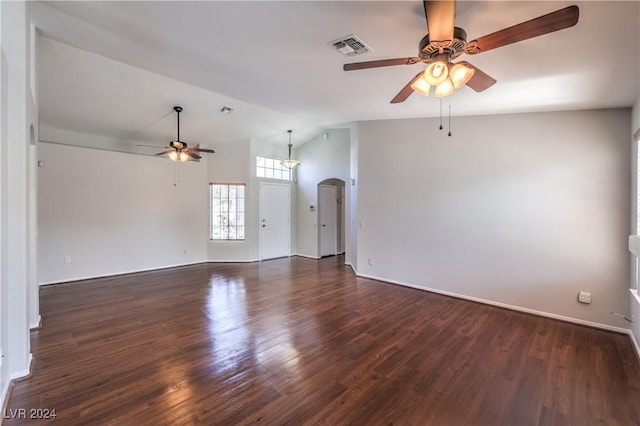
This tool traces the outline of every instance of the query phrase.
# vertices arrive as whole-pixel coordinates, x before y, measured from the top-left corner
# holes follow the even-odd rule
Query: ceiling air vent
[[[345,56],[349,56],[361,55],[373,50],[368,46],[354,34],[350,34],[350,35],[342,37],[336,40],[329,42],[328,44],[333,47],[339,52]]]

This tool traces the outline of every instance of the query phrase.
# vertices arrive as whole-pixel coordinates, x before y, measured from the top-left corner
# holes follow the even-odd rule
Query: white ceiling
[[[420,70],[421,64],[344,72],[341,66],[346,63],[417,55],[418,42],[427,33],[422,1],[291,1],[133,2],[59,1],[33,3],[33,21],[43,35],[38,41],[40,139],[135,151],[138,143],[164,144],[175,136],[175,117],[171,106],[178,104],[185,108],[181,122],[181,138],[210,146],[249,138],[286,144],[286,128],[294,129],[294,144],[303,142],[327,128],[351,121],[438,116],[440,100],[413,94],[405,103],[392,105],[388,101]],[[452,105],[452,115],[479,115],[519,112],[628,107],[638,98],[640,67],[640,1],[543,2],[539,1],[497,2],[458,2],[456,24],[465,29],[470,40],[573,4],[580,6],[580,18],[577,26],[481,54],[462,57],[498,80],[497,84],[480,94],[466,87],[443,101]],[[374,50],[364,56],[346,58],[326,44],[354,32]],[[225,105],[236,108],[231,115],[218,112]],[[77,132],[103,135],[90,141]]]

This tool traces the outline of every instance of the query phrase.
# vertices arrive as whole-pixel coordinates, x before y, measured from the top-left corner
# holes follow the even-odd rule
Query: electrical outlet
[[[586,304],[590,304],[591,302],[591,293],[583,291],[580,291],[578,295],[578,301],[581,303]]]
[[[369,257],[368,260],[368,264],[371,266],[375,265],[374,264],[374,259],[371,257]]]
[[[71,263],[72,261],[72,257],[67,255],[67,256],[64,257],[64,263]]]

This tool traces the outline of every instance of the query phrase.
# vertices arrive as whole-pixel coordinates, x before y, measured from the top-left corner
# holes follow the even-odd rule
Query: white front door
[[[275,184],[262,182],[260,185],[260,223],[261,259],[267,259],[290,256],[290,188],[288,184]]]
[[[336,186],[330,185],[318,185],[318,223],[320,251],[320,256],[328,256],[337,254],[337,216],[338,212],[337,195],[337,190]]]

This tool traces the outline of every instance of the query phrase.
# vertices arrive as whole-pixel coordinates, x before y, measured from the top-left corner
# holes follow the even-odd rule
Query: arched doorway
[[[326,179],[318,183],[317,193],[318,219],[318,252],[320,257],[332,256],[345,253],[345,183],[342,179],[333,178],[331,179]]]

